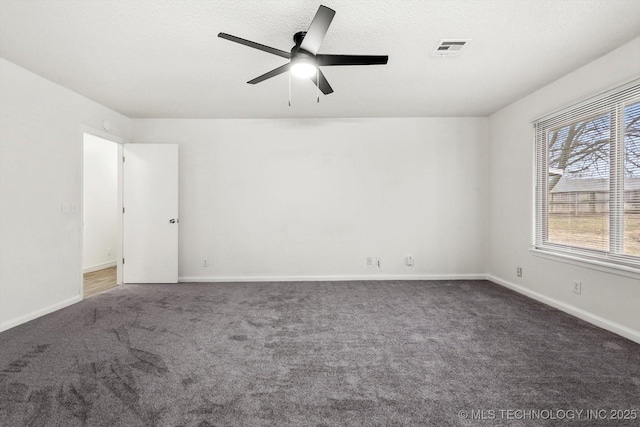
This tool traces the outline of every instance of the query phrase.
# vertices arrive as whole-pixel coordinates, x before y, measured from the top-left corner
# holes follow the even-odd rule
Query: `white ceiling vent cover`
[[[433,52],[433,56],[457,56],[460,52],[472,39],[441,39],[436,46],[435,50]]]

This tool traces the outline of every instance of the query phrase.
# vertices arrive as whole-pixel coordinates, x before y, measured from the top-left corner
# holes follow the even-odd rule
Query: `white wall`
[[[101,130],[103,120],[108,119],[113,125],[112,134],[129,139],[130,125],[129,119],[81,96],[0,58],[0,331],[75,302],[81,300],[81,196],[82,126]],[[76,211],[65,214],[61,212],[63,201]]]
[[[401,119],[235,120],[133,120],[133,141],[180,143],[180,280],[244,280],[310,278],[470,277],[485,274],[487,194],[487,118],[409,118]],[[366,266],[366,256],[381,258],[381,269]],[[415,259],[415,267],[405,266],[405,256],[411,254]],[[203,258],[208,258],[210,267],[202,267]]]
[[[547,86],[490,116],[490,140],[489,271],[494,280],[618,333],[640,342],[640,281],[637,277],[626,277],[589,268],[534,256],[529,250],[531,246],[533,192],[533,131],[531,122],[535,119],[634,78],[640,77],[640,37],[618,49]],[[573,294],[573,280],[582,280],[582,295]],[[522,279],[515,276],[516,265],[524,268]]]
[[[118,148],[116,143],[85,133],[84,142],[84,154],[83,219],[84,223],[83,230],[84,237],[83,244],[83,267],[85,272],[97,270],[116,265],[118,238]]]

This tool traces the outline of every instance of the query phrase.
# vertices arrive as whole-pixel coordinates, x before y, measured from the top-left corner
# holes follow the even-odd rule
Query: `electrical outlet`
[[[372,266],[373,264],[373,258],[371,257],[367,257],[366,262],[367,262],[367,266]]]
[[[412,266],[414,265],[414,261],[413,256],[409,255],[408,257],[407,255],[406,262],[407,266]]]
[[[576,294],[581,294],[581,281],[574,281],[574,283],[573,292]]]
[[[204,258],[202,264],[203,267],[209,267],[209,262],[207,258]]]
[[[522,269],[521,267],[517,267],[516,270],[517,277],[522,277],[523,271],[522,273]]]

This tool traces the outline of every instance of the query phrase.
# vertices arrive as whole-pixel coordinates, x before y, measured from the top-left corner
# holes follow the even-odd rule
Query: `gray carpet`
[[[0,334],[0,426],[264,426],[557,425],[570,424],[559,410],[607,410],[640,410],[640,346],[487,281],[384,282],[242,283],[119,286],[100,295]],[[587,420],[585,412],[579,425],[626,425],[617,420]],[[500,410],[538,410],[533,413],[507,413]]]

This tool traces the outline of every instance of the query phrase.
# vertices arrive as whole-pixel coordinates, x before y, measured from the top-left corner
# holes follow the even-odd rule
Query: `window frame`
[[[608,269],[619,269],[625,272],[640,273],[640,256],[623,253],[625,228],[624,223],[625,196],[624,190],[625,109],[629,106],[640,102],[640,78],[547,115],[534,121],[534,175],[532,251],[544,255],[556,255],[560,258],[604,266]],[[607,251],[587,248],[565,244],[549,242],[549,204],[551,197],[548,192],[549,178],[549,133],[578,122],[594,119],[603,115],[609,115],[610,130],[609,165],[609,236],[609,247]]]

